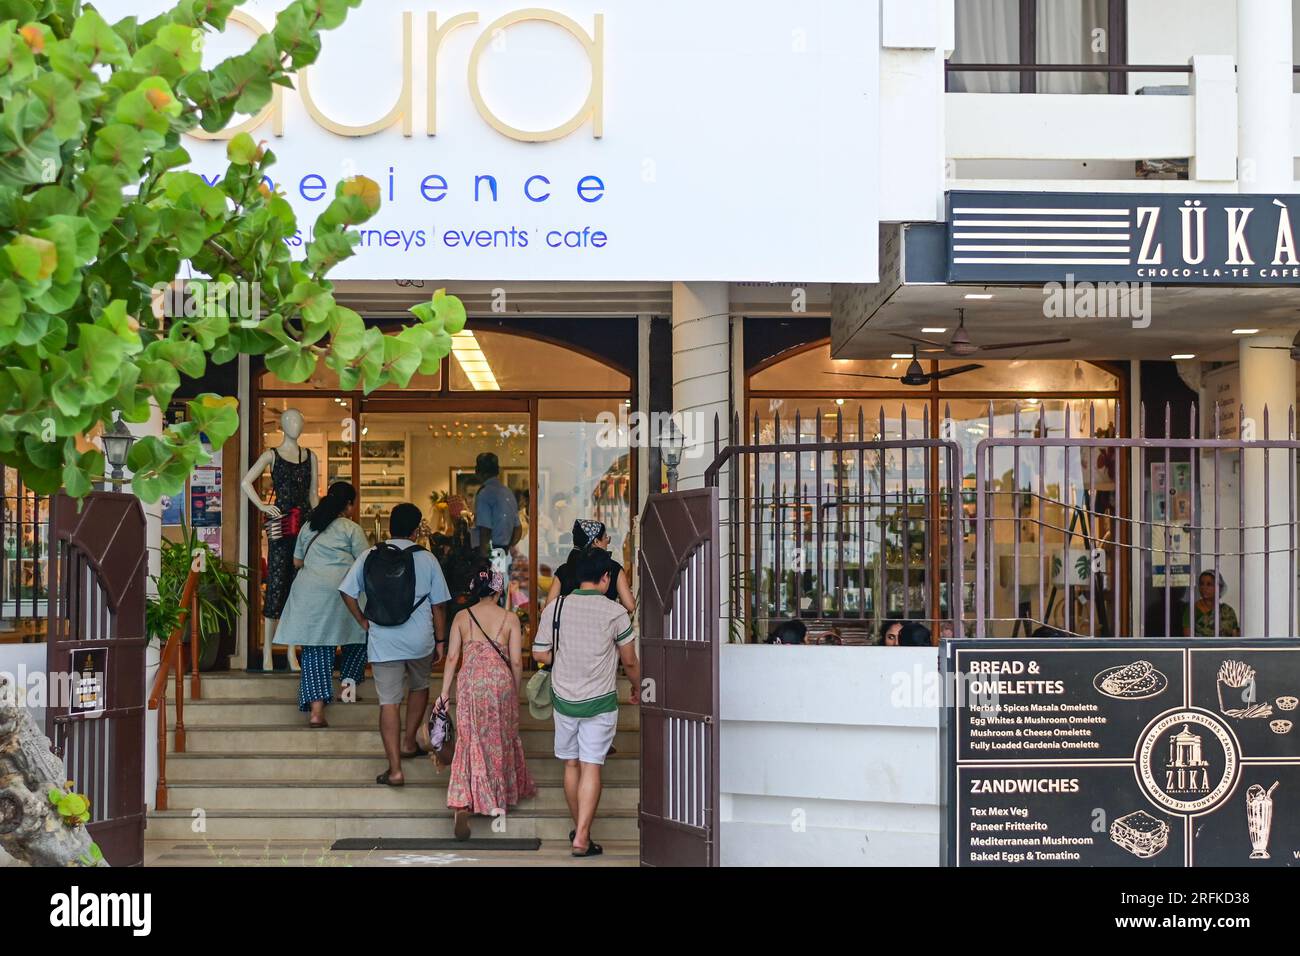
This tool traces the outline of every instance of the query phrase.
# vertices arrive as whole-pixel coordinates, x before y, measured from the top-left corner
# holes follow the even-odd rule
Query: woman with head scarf
[[[471,836],[470,815],[496,816],[537,792],[519,735],[519,690],[522,678],[522,634],[518,616],[497,603],[507,584],[486,558],[480,558],[472,573],[466,590],[474,603],[460,611],[452,621],[449,645],[437,707],[445,706],[453,689],[456,696],[455,726],[457,734],[446,803],[455,813],[454,834],[457,840],[466,840]]]
[[[275,643],[301,647],[300,711],[310,712],[309,727],[326,728],[324,709],[334,697],[333,677],[336,646],[343,649],[341,668],[343,684],[354,686],[362,681],[366,665],[367,635],[354,620],[339,597],[337,588],[358,557],[370,548],[364,530],[352,520],[357,494],[351,483],[342,481],[332,484],[298,536],[292,560],[297,569],[275,637]]]
[[[574,572],[578,558],[586,551],[596,549],[609,551],[610,535],[604,523],[591,519],[579,519],[574,522],[572,533],[573,547],[564,563],[555,571],[546,602],[548,605],[562,595],[566,595],[576,589],[579,583],[575,578]],[[611,556],[610,561],[610,583],[605,595],[610,599],[620,602],[630,615],[634,614],[636,605],[626,572]]]

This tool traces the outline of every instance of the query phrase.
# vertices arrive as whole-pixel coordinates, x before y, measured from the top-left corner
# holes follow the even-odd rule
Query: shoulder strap
[[[558,644],[560,632],[560,617],[563,604],[567,595],[561,595],[557,600],[553,617],[552,626],[552,647],[551,651],[552,659],[551,666],[553,669],[558,652]]]
[[[493,648],[509,669],[513,670],[511,663],[496,642],[487,633],[474,614],[472,609],[467,607],[466,610],[472,620],[487,641]],[[505,623],[503,618],[503,625]]]

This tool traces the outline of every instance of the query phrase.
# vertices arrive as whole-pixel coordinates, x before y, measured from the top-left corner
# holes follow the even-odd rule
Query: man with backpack
[[[368,632],[368,655],[380,704],[380,729],[389,768],[375,779],[379,785],[403,786],[401,759],[422,755],[415,736],[427,708],[432,667],[437,658],[437,646],[447,644],[447,623],[444,604],[451,599],[442,571],[431,554],[411,540],[423,518],[415,504],[401,503],[390,514],[390,538],[359,557],[338,587],[352,617]],[[403,729],[399,710],[408,685],[407,714]],[[366,599],[364,611],[358,602],[363,593]]]

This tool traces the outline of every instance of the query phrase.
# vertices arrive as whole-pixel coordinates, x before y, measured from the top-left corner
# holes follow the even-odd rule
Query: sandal
[[[404,779],[397,782],[391,781],[391,771],[385,771],[376,777],[376,783],[382,785],[393,787],[403,787],[405,782]]]
[[[460,809],[455,812],[454,833],[455,839],[462,842],[470,840],[471,832],[470,816],[468,810]]]
[[[582,858],[602,855],[603,849],[597,842],[591,841],[585,850],[579,851],[575,848],[572,852],[572,856],[576,858]]]
[[[323,717],[318,721],[309,720],[308,727],[314,729],[328,728],[329,726],[328,722]]]
[[[405,752],[399,752],[400,757],[404,759],[412,759],[423,756],[428,756],[429,752],[422,749],[417,745],[415,751],[409,753]]]

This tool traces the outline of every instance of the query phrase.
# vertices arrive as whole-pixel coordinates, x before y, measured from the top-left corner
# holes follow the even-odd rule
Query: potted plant
[[[146,621],[150,638],[164,643],[179,621],[181,613],[180,601],[186,580],[200,553],[202,558],[197,590],[198,607],[199,661],[200,671],[215,669],[222,641],[233,637],[240,613],[246,602],[243,586],[247,579],[247,569],[241,565],[224,562],[191,530],[183,526],[181,541],[164,540],[161,549],[160,574],[154,578],[158,597],[149,599],[146,611]],[[195,628],[191,621],[183,638],[188,647]]]

